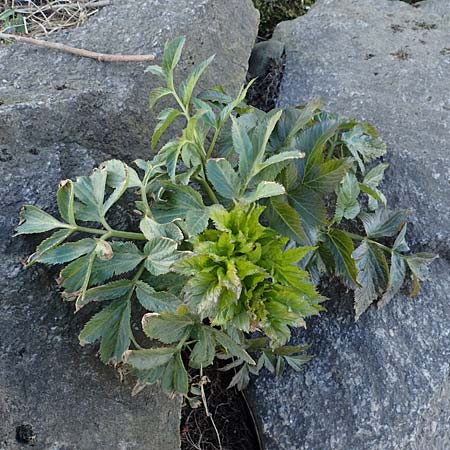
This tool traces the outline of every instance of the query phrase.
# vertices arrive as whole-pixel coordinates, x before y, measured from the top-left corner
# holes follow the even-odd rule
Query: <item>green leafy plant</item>
[[[74,301],[77,311],[95,303],[99,309],[86,324],[80,334],[81,345],[100,342],[100,358],[106,363],[124,363],[139,379],[139,386],[160,381],[164,391],[182,393],[192,401],[200,393],[198,383],[189,388],[188,367],[201,372],[218,358],[228,361],[222,369],[235,371],[231,384],[243,389],[251,376],[264,368],[281,374],[286,364],[298,371],[309,358],[306,347],[287,345],[293,327],[305,327],[307,318],[323,311],[324,298],[317,291],[321,277],[334,275],[355,292],[356,319],[374,302],[387,303],[397,294],[409,272],[413,280],[412,294],[416,294],[434,256],[426,253],[411,254],[405,239],[407,212],[389,210],[380,186],[387,164],[374,162],[387,151],[372,126],[319,110],[320,103],[265,113],[245,104],[246,86],[233,99],[218,87],[195,94],[197,82],[213,58],[199,64],[177,89],[174,84],[174,72],[181,55],[184,39],[178,38],[166,44],[162,65],[146,69],[164,81],[164,86],[153,90],[149,98],[152,108],[163,98],[173,103],[160,112],[152,140],[156,155],[148,161],[136,160],[134,168],[118,160],[106,161],[90,175],[62,181],[56,194],[60,220],[30,204],[23,208],[17,234],[52,232],[29,258],[27,264],[63,265],[58,280],[66,300]],[[118,205],[128,190],[138,196],[133,208],[137,215],[135,230],[119,230],[110,226]],[[160,144],[170,126],[181,130],[176,137]]]

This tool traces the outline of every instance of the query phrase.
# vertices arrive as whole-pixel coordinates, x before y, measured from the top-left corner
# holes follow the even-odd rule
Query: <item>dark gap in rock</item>
[[[223,450],[263,450],[256,424],[249,406],[243,393],[234,388],[227,389],[233,375],[229,372],[220,372],[216,363],[215,366],[204,370],[204,375],[211,381],[204,385],[207,406],[219,433]],[[207,415],[204,407],[200,400],[199,406],[194,408],[188,403],[183,406],[180,431],[181,437],[181,450],[192,450],[196,449],[209,450],[216,450],[220,448],[216,432],[210,419]],[[192,375],[194,383],[199,381],[198,371],[193,371]]]

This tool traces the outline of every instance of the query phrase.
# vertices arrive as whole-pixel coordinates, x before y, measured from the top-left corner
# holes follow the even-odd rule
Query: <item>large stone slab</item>
[[[122,384],[115,369],[102,365],[95,355],[95,348],[80,348],[76,339],[84,318],[73,315],[73,305],[63,303],[56,292],[55,273],[42,268],[23,269],[21,263],[34,248],[36,238],[11,238],[21,204],[32,203],[54,212],[54,197],[59,180],[85,173],[102,160],[118,155],[129,161],[149,154],[149,139],[154,122],[154,114],[147,111],[148,94],[158,81],[143,72],[147,64],[108,64],[29,46],[16,44],[0,47],[0,276],[0,450],[16,450],[26,448],[26,444],[16,441],[16,427],[31,425],[38,450],[173,450],[179,448],[180,399],[169,400],[157,387],[146,390],[136,398],[131,398],[131,379]],[[220,83],[235,91],[245,78],[247,63],[257,30],[257,14],[249,1],[231,0],[226,5],[219,0],[146,0],[115,1],[112,6],[104,8],[81,28],[52,36],[55,41],[102,52],[119,53],[156,53],[159,61],[165,41],[178,35],[187,35],[187,48],[181,67],[181,76],[185,76],[192,66],[214,53],[218,55],[203,86]]]
[[[312,341],[315,358],[300,374],[290,372],[280,379],[265,376],[257,380],[251,390],[251,396],[262,422],[267,450],[446,450],[450,448],[449,358],[450,354],[450,184],[450,34],[450,3],[445,0],[426,0],[417,8],[402,2],[383,0],[319,0],[306,16],[279,25],[273,37],[286,45],[286,67],[279,100],[280,106],[303,104],[317,96],[329,104],[327,109],[372,122],[389,145],[389,155],[385,158],[390,165],[384,186],[392,207],[413,208],[415,212],[408,234],[415,250],[437,251],[441,257],[433,266],[432,279],[414,300],[400,294],[382,310],[371,308],[356,324],[353,317],[351,296],[332,287],[327,293],[332,299],[327,303],[328,312],[319,320],[311,321],[308,331],[295,333],[294,342]]]

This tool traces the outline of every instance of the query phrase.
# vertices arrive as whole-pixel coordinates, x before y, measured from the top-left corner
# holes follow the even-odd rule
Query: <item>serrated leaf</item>
[[[74,205],[74,186],[72,180],[65,180],[60,182],[57,193],[57,199],[58,207],[61,217],[67,222],[75,226]]]
[[[198,327],[197,337],[197,341],[192,350],[189,361],[189,366],[195,368],[206,367],[212,364],[214,360],[215,356],[215,347],[216,347],[214,335],[212,331],[208,328],[204,326]]]
[[[147,255],[145,261],[145,268],[154,275],[161,275],[169,272],[172,265],[179,259],[180,255],[177,251],[177,242],[171,239],[162,237],[163,238],[153,238],[148,241],[144,248],[144,253]]]
[[[165,365],[172,359],[176,349],[175,347],[161,347],[159,348],[151,348],[139,350],[130,350],[125,353],[124,358],[124,362],[139,370],[150,370]]]
[[[214,334],[217,341],[221,346],[223,346],[226,351],[232,355],[243,360],[251,365],[256,365],[255,361],[251,357],[243,348],[232,339],[224,332],[214,328]]]
[[[317,109],[323,104],[320,101],[314,100],[301,109],[295,108],[289,108],[285,109],[274,131],[271,136],[270,141],[271,147],[279,151],[281,148],[290,146],[294,139],[308,124],[314,117]]]
[[[113,300],[117,298],[123,297],[130,293],[134,286],[133,280],[117,280],[101,286],[96,287],[89,289],[85,292],[84,296],[80,302],[77,302],[78,309],[86,305],[91,302],[100,302],[104,301]]]
[[[390,265],[388,286],[380,301],[378,302],[378,306],[381,307],[385,306],[399,291],[402,286],[403,285],[406,273],[406,266],[405,261],[403,256],[395,252],[393,252],[391,256],[391,260]]]
[[[357,288],[359,284],[357,280],[357,273],[358,271],[352,256],[354,249],[353,241],[344,233],[346,232],[336,229],[331,229],[324,237],[324,245],[330,252],[335,263],[335,271],[336,275],[341,277],[346,286],[353,289]]]
[[[254,191],[248,193],[242,197],[242,201],[249,204],[257,201],[263,198],[273,197],[285,194],[284,186],[276,182],[263,181],[259,183]]]
[[[300,244],[304,244],[307,240],[301,221],[300,217],[295,209],[285,202],[282,197],[272,197],[269,201],[269,206],[265,212],[270,226],[283,235],[291,239]]]
[[[337,194],[335,217],[336,222],[340,222],[342,218],[353,219],[360,213],[360,206],[358,201],[358,197],[360,192],[359,184],[354,174],[349,172],[344,177],[338,189]]]
[[[348,149],[358,164],[362,173],[366,172],[363,162],[368,163],[382,156],[386,153],[386,146],[380,138],[372,136],[366,133],[363,127],[358,125],[351,130],[342,134],[342,140],[346,145]]]
[[[420,281],[424,281],[428,278],[429,272],[429,267],[428,267],[430,263],[438,257],[436,255],[429,253],[417,253],[415,254],[409,255],[405,257],[407,264],[411,271]]]
[[[141,305],[149,311],[158,313],[167,312],[175,312],[180,305],[179,299],[174,295],[166,291],[157,291],[143,281],[136,281],[136,295]]]
[[[136,246],[136,245],[131,242],[124,242],[116,241],[110,243],[113,253],[112,258],[104,260],[97,258],[93,267],[91,277],[91,283],[94,285],[107,280],[113,277],[133,270],[145,257]]]
[[[250,179],[255,161],[256,157],[256,151],[255,151],[245,128],[238,120],[232,118],[232,140],[234,149],[239,156],[239,174],[243,183]]]
[[[166,75],[161,67],[157,65],[149,65],[144,71],[144,73],[150,72],[152,74],[164,79],[166,78]]]
[[[152,109],[160,99],[172,94],[172,92],[170,89],[163,87],[157,87],[150,92],[149,101],[149,108]]]
[[[229,162],[223,158],[219,158],[217,159],[209,159],[207,162],[207,174],[208,178],[213,185],[218,194],[226,198],[231,199],[236,198],[239,192],[241,185],[239,178]]]
[[[183,234],[178,226],[173,222],[166,223],[162,224],[157,222],[153,219],[147,216],[145,216],[141,221],[139,226],[141,231],[148,240],[155,238],[165,237],[179,242],[183,240]]]
[[[360,286],[355,289],[355,305],[356,321],[368,308],[386,289],[388,282],[389,270],[385,256],[382,250],[376,245],[364,240],[352,255],[355,261],[358,271],[357,280]]]
[[[285,356],[283,357],[286,363],[293,369],[298,372],[299,371],[303,370],[305,364],[311,360],[313,356],[307,355],[296,355],[292,356]]]
[[[228,389],[233,387],[236,386],[236,388],[240,391],[244,390],[248,385],[250,381],[249,370],[248,366],[247,365],[243,365],[241,369],[234,375],[229,385],[228,384]]]
[[[179,110],[172,108],[167,108],[161,112],[157,118],[158,122],[154,130],[151,142],[151,148],[154,150],[162,135],[167,129],[174,121],[178,117],[183,114]]]
[[[307,187],[315,191],[322,193],[332,193],[341,181],[351,166],[351,162],[346,159],[331,159],[320,164],[313,166],[306,176],[303,180],[303,184]]]
[[[142,321],[142,328],[144,332],[148,337],[159,340],[163,343],[169,344],[180,341],[183,336],[190,332],[194,323],[192,319],[188,316],[166,313],[160,314],[148,313],[143,316]]]
[[[87,254],[92,252],[95,248],[97,244],[95,239],[87,238],[75,242],[71,242],[61,245],[46,252],[38,259],[39,262],[50,265],[55,264],[60,264],[68,262]]]
[[[177,37],[172,40],[168,41],[165,45],[163,58],[162,67],[165,73],[168,74],[174,70],[179,61],[185,42],[185,37]]]
[[[156,157],[155,160],[166,165],[168,173],[172,181],[175,181],[176,169],[177,164],[182,148],[182,142],[178,141],[169,141],[161,148]]]
[[[130,303],[121,299],[117,299],[91,318],[84,327],[79,336],[80,344],[84,345],[88,343],[92,343],[101,338],[100,353],[101,360],[106,363],[112,361],[121,361],[123,353],[128,349],[130,342]]]
[[[287,194],[288,202],[298,213],[301,219],[303,227],[310,237],[314,234],[315,230],[326,223],[326,210],[323,198],[320,194],[307,188],[300,184],[299,186],[291,190]]]
[[[70,228],[70,226],[59,221],[52,216],[32,205],[25,205],[20,212],[20,223],[16,230],[15,236],[23,234],[30,234],[46,232],[56,228]]]
[[[186,220],[188,227],[193,235],[204,230],[200,230],[195,233],[190,228],[196,226],[199,228],[204,225],[205,229],[207,225],[207,220],[205,220],[205,215],[209,216],[208,209],[204,204],[200,193],[188,186],[171,185],[168,197],[169,197],[166,204],[159,204],[158,207],[152,208],[154,218],[160,222],[171,222],[181,218]],[[198,222],[197,220],[197,216],[201,216]]]
[[[41,242],[37,248],[35,253],[30,256],[27,261],[27,266],[31,265],[38,261],[44,255],[49,251],[52,250],[65,241],[74,231],[70,229],[62,229],[64,230],[59,230],[54,233],[48,238]]]
[[[173,381],[174,391],[187,396],[189,388],[188,375],[186,370],[180,353],[177,353],[174,358],[174,373],[173,375],[174,379]]]
[[[407,211],[403,210],[391,211],[381,208],[374,213],[361,213],[359,216],[362,222],[367,235],[370,238],[392,237],[397,234],[406,221]]]
[[[105,193],[107,174],[107,170],[106,167],[95,169],[89,177],[85,176],[78,177],[74,185],[75,197],[81,201],[81,203],[77,202],[74,204],[75,214],[76,218],[85,221],[94,221],[101,222],[104,215],[103,210],[103,204]]]
[[[199,79],[205,70],[214,59],[215,55],[213,55],[201,63],[193,69],[186,81],[185,86],[186,86],[184,91],[183,100],[184,104],[187,106],[189,105],[194,89]]]

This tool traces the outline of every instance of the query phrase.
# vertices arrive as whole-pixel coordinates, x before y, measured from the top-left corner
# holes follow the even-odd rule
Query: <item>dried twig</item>
[[[137,62],[152,61],[155,59],[155,55],[151,54],[143,55],[131,55],[111,54],[99,53],[95,52],[68,46],[60,43],[56,43],[22,36],[3,33],[0,33],[0,39],[10,40],[14,40],[18,42],[25,43],[48,48],[62,51],[82,57],[92,58],[99,61],[110,62]]]

